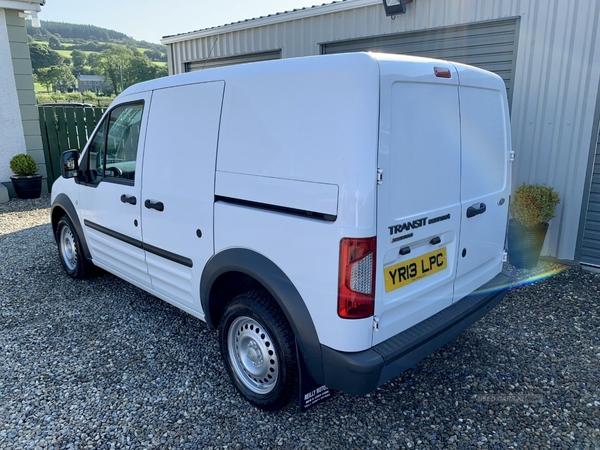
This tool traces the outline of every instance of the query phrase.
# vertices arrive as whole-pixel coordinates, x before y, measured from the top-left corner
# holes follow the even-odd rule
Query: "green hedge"
[[[66,102],[83,103],[89,103],[95,106],[103,107],[107,107],[111,104],[115,97],[113,96],[109,97],[105,96],[101,97],[90,91],[82,93],[78,92],[64,93],[56,93],[46,94],[36,93],[37,104],[46,103]]]

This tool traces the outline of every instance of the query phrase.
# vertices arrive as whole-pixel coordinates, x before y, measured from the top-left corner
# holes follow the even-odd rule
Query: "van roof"
[[[119,97],[141,92],[200,82],[248,77],[246,76],[285,74],[286,72],[316,69],[324,69],[328,67],[335,69],[335,64],[355,65],[357,70],[366,69],[379,61],[403,61],[407,62],[426,61],[435,61],[431,59],[413,56],[365,52],[310,56],[241,64],[215,68],[175,75],[144,82],[131,86],[121,93]]]

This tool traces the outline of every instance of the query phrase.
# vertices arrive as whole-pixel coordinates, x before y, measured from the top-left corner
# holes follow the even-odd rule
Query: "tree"
[[[104,51],[90,61],[88,56],[88,63],[90,63],[95,73],[103,75],[109,80],[117,93],[121,92],[125,88],[133,84],[167,75],[167,70],[157,66],[144,54],[135,49],[120,45],[113,45],[111,49]]]
[[[89,53],[86,58],[86,62],[88,66],[93,67],[97,66],[98,58],[99,60],[100,55],[96,53]]]
[[[82,69],[85,64],[86,64],[86,60],[87,58],[85,53],[79,50],[72,50],[71,55],[72,61],[75,68],[81,67]]]
[[[40,69],[39,68],[36,78],[37,82],[45,86],[48,92],[57,88],[64,90],[76,83],[76,79],[66,65],[59,65]]]
[[[37,69],[53,66],[59,65],[63,63],[63,59],[61,55],[55,51],[50,49],[45,45],[34,43],[29,45],[32,67],[37,74]]]
[[[74,76],[78,77],[77,76],[83,73],[85,69],[85,65],[87,58],[85,53],[79,50],[73,50],[71,53],[71,58],[73,65],[72,71]]]
[[[165,66],[158,66],[157,69],[156,74],[156,78],[159,78],[168,76],[168,68]]]
[[[151,49],[145,51],[145,54],[150,60],[155,61],[161,61],[164,59],[166,62],[166,55],[157,50]]]
[[[121,72],[125,78],[127,74],[126,69],[130,60],[132,59],[134,54],[132,50],[122,45],[114,45],[111,49],[103,51],[94,62],[93,68],[95,72],[104,75],[111,83],[117,93],[121,92],[124,88],[121,82]]]
[[[157,66],[152,63],[146,56],[140,53],[137,53],[130,59],[127,65],[127,85],[132,85],[144,81],[156,78]]]
[[[51,49],[57,50],[61,50],[62,48],[61,42],[60,41],[56,36],[52,35],[49,38],[49,45]]]

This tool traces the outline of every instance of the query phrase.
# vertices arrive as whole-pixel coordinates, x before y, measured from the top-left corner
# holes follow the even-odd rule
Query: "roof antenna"
[[[218,36],[217,36],[214,41],[210,51],[201,70],[205,70],[204,69],[212,53],[216,43],[218,40]]]

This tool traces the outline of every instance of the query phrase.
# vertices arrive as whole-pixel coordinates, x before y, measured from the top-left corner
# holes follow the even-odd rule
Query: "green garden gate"
[[[48,186],[49,190],[56,179],[61,175],[60,156],[66,150],[82,150],[90,137],[96,125],[100,120],[106,108],[75,106],[38,106],[41,135],[47,170]]]

